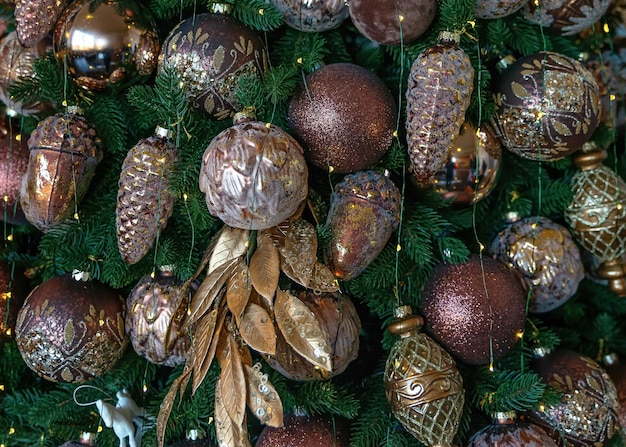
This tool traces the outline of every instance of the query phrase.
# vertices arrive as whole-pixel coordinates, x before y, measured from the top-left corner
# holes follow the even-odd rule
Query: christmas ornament
[[[574,157],[574,161],[581,169],[572,177],[571,186],[574,195],[564,214],[572,233],[581,246],[602,262],[596,275],[609,281],[609,289],[620,296],[626,296],[626,281],[625,274],[621,261],[626,249],[626,210],[623,205],[626,201],[626,183],[613,171],[601,163],[606,157],[606,151],[598,149],[595,143],[586,145],[581,152]]]
[[[179,23],[171,32],[163,44],[159,60],[159,67],[169,66],[174,68],[184,83],[189,97],[194,107],[198,108],[210,117],[221,119],[229,118],[242,107],[236,101],[235,92],[239,78],[246,73],[253,73],[261,77],[268,67],[267,52],[264,42],[258,34],[227,14],[219,13],[196,14]],[[225,11],[226,5],[214,4],[214,8]]]
[[[410,71],[406,94],[407,104],[406,109],[407,117],[406,121],[407,143],[410,157],[412,174],[419,185],[429,186],[436,172],[444,166],[454,140],[458,134],[465,119],[465,114],[470,102],[473,86],[474,70],[467,55],[459,46],[460,38],[456,33],[442,32],[438,43],[422,52],[413,63]]]
[[[47,280],[33,290],[27,298],[18,315],[15,340],[26,364],[40,376],[53,382],[81,382],[100,376],[112,368],[122,356],[128,341],[124,332],[124,301],[114,290],[96,281],[81,281],[66,275]]]
[[[190,343],[189,335],[186,331],[184,321],[189,298],[182,282],[175,277],[171,269],[166,266],[159,270],[155,279],[150,275],[144,276],[135,286],[127,298],[127,311],[125,319],[125,327],[135,352],[155,364],[173,366],[184,363]]]
[[[74,441],[68,441],[60,445],[59,447],[75,447],[94,446],[95,442],[96,434],[89,432],[83,432],[78,440]]]
[[[626,364],[620,362],[616,354],[612,353],[604,357],[605,370],[615,386],[619,403],[618,414],[618,419],[619,423],[622,428],[626,426]]]
[[[15,27],[19,41],[25,47],[29,48],[36,45],[45,38],[53,29],[57,20],[66,6],[68,2],[67,0],[16,0],[14,14],[15,18]]]
[[[300,31],[309,32],[322,32],[334,29],[340,26],[348,16],[348,8],[345,2],[341,0],[268,0],[282,13],[284,22],[289,26]]]
[[[165,128],[157,127],[153,136],[141,140],[129,150],[122,166],[119,180],[116,213],[116,226],[119,252],[126,263],[134,264],[140,261],[154,245],[158,233],[166,227],[167,221],[172,214],[175,198],[170,191],[169,182],[176,160],[176,148],[170,140],[171,136]]]
[[[393,346],[387,359],[384,376],[387,398],[391,405],[393,413],[407,431],[413,435],[420,442],[429,446],[449,446],[457,432],[463,410],[465,392],[461,376],[452,357],[433,340],[420,332],[423,322],[421,316],[411,315],[410,306],[404,306],[396,310],[396,320],[388,326],[388,331],[401,337]]]
[[[550,406],[537,410],[530,415],[533,421],[544,428],[555,439],[563,438],[565,447],[588,447],[602,445],[610,439],[617,429],[619,403],[615,386],[606,372],[590,358],[569,350],[560,349],[533,361],[532,367],[547,383],[562,393],[561,403],[555,406]]]
[[[530,0],[478,0],[474,8],[474,14],[476,18],[485,19],[495,19],[508,16],[520,10]]]
[[[298,294],[298,297],[314,315],[319,322],[327,342],[331,349],[332,361],[332,371],[323,371],[313,365],[297,353],[289,344],[281,333],[277,331],[276,349],[274,355],[268,355],[264,356],[269,365],[289,379],[303,381],[307,380],[324,379],[341,374],[353,360],[357,357],[359,349],[359,336],[361,329],[361,322],[354,306],[350,299],[345,295],[337,293],[330,293],[318,294],[308,291],[303,291]]]
[[[544,217],[529,217],[513,223],[498,233],[494,238],[489,249],[494,258],[517,270],[522,276],[526,287],[531,288],[531,294],[529,306],[529,312],[542,313],[550,311],[565,303],[577,290],[578,286],[584,275],[584,270],[579,250],[566,228]]]
[[[208,438],[203,436],[202,432],[196,429],[191,429],[187,434],[186,439],[181,440],[174,443],[168,447],[216,447],[214,442],[213,442]]]
[[[549,161],[559,160],[579,149],[592,135],[598,124],[601,106],[598,86],[592,75],[577,61],[567,56],[552,52],[541,52],[521,58],[506,68],[495,88],[496,113],[492,119],[496,132],[504,146],[512,152],[527,159]]]
[[[533,1],[527,2],[523,10],[522,9],[524,18],[531,22],[551,29],[564,36],[569,36],[577,34],[589,28],[599,20],[607,11],[611,3],[611,0],[549,0],[546,2],[542,2],[540,7]]]
[[[515,412],[503,412],[495,415],[496,421],[492,424],[485,427],[473,435],[465,446],[467,447],[558,447],[555,442],[540,426],[523,421],[519,421],[515,419]]]
[[[18,312],[22,305],[26,296],[26,282],[22,272],[19,269],[4,261],[0,261],[0,341],[9,338],[13,336]]]
[[[503,264],[490,258],[481,258],[477,255],[471,255],[466,264],[440,264],[435,267],[424,288],[420,302],[420,310],[426,321],[424,330],[456,358],[462,362],[474,365],[483,365],[506,354],[518,340],[524,326],[526,294],[518,277]]]
[[[369,39],[383,45],[393,45],[401,42],[408,43],[413,41],[422,35],[429,27],[435,17],[437,9],[437,2],[430,0],[404,0],[394,1],[388,0],[384,1],[368,0],[351,0],[349,4],[349,12],[353,23],[360,32]]]
[[[324,447],[328,446],[339,447],[349,447],[349,427],[344,421],[323,415],[310,416],[289,414],[284,416],[284,426],[279,428],[269,427],[264,428],[258,438],[255,447]]]
[[[28,221],[42,231],[47,231],[64,220],[76,214],[76,208],[86,193],[97,166],[103,157],[102,143],[93,126],[80,114],[79,108],[69,107],[66,114],[60,113],[46,118],[38,124],[28,140],[30,152],[28,167],[21,184],[20,195],[21,206]]]
[[[27,171],[29,156],[29,152],[27,144],[28,136],[24,135],[19,132],[19,127],[11,123],[6,134],[0,137],[0,198],[2,198],[2,204],[0,208],[0,220],[12,224],[23,224],[27,222],[19,202],[19,196],[21,179]]]
[[[398,228],[400,221],[401,193],[392,181],[386,176],[375,171],[360,171],[346,176],[342,181],[336,185],[331,196],[330,208],[326,223],[331,232],[331,239],[328,250],[328,262],[331,269],[339,279],[348,280],[357,276],[380,254],[394,231]]]
[[[94,91],[99,91],[111,86],[116,86],[138,74],[143,76],[150,75],[156,66],[159,49],[159,42],[155,27],[146,8],[134,10],[128,2],[89,0],[75,0],[63,11],[56,24],[53,35],[53,42],[55,55],[60,64],[67,64],[67,70],[81,87]]]
[[[241,113],[235,117],[234,125],[218,134],[210,143],[203,156],[199,184],[200,190],[206,194],[206,201],[209,211],[228,225],[237,228],[255,230],[273,227],[294,214],[307,195],[308,171],[301,147],[291,136],[278,127],[257,121],[249,115]]]
[[[450,153],[441,169],[437,171],[432,180],[433,189],[445,199],[452,201],[456,205],[467,205],[475,203],[481,200],[491,193],[495,186],[500,173],[502,148],[491,126],[485,122],[477,131],[470,123],[466,122],[462,126],[459,134],[452,144]]]
[[[141,443],[143,431],[143,421],[146,415],[145,410],[137,405],[126,389],[117,392],[117,402],[115,406],[100,399],[95,402],[96,407],[106,427],[112,428],[116,436],[120,441],[120,447],[125,447],[127,438],[129,447],[141,447]]]
[[[381,79],[363,67],[347,63],[338,63],[324,66],[306,76],[305,82],[298,87],[289,104],[288,119],[291,132],[302,143],[307,161],[315,166],[326,170],[331,169],[335,172],[346,173],[364,169],[378,162],[384,155],[391,144],[397,120],[397,114],[395,102],[390,92]]]

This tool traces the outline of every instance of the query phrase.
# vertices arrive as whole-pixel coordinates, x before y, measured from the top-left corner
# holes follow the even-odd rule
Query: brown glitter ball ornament
[[[497,135],[508,150],[524,158],[534,160],[553,161],[561,159],[579,149],[591,136],[598,125],[601,108],[600,96],[597,83],[592,74],[577,61],[569,57],[552,52],[540,52],[521,58],[505,69],[495,89],[496,113],[492,119]]]
[[[309,32],[322,32],[334,29],[340,26],[348,16],[348,8],[344,0],[267,0],[272,4],[282,13],[284,22],[289,26],[300,31]]]
[[[57,20],[67,5],[68,0],[17,0],[15,3],[15,27],[19,41],[25,47],[29,48],[36,45],[45,38],[53,29]]]
[[[21,270],[4,261],[0,261],[0,341],[12,337],[15,331],[15,327],[17,316],[26,296],[26,279]]]
[[[604,357],[605,369],[615,386],[619,402],[618,417],[619,424],[622,428],[626,427],[626,364],[620,362],[616,354],[610,354]]]
[[[89,432],[83,432],[78,440],[74,441],[68,441],[60,445],[59,447],[75,447],[94,446],[95,442],[96,434]]]
[[[199,189],[206,194],[206,202],[210,213],[219,218],[229,226],[249,230],[267,229],[273,227],[294,214],[307,195],[308,171],[302,149],[295,139],[278,127],[254,120],[242,113],[236,116],[234,125],[218,134],[210,143],[203,156],[199,182]]]
[[[452,357],[431,338],[420,332],[423,322],[421,316],[411,315],[410,306],[404,306],[396,310],[396,320],[388,326],[388,331],[401,337],[393,346],[387,359],[384,376],[387,398],[391,405],[393,413],[407,431],[413,435],[420,442],[429,446],[450,446],[457,432],[463,410],[465,393],[462,378]]]
[[[621,260],[626,251],[626,193],[626,183],[612,170],[601,163],[607,156],[606,151],[597,149],[595,143],[586,145],[573,159],[580,169],[571,179],[573,197],[564,214],[571,231],[575,238],[581,246],[602,262],[597,271],[597,276],[608,280],[609,290],[620,296],[626,296],[626,279]]]
[[[502,263],[489,258],[481,258],[477,255],[471,255],[466,264],[440,264],[436,266],[424,288],[420,302],[420,310],[426,321],[424,330],[457,359],[470,365],[483,365],[502,356],[508,352],[518,340],[524,326],[526,294],[518,277]]]
[[[277,330],[276,350],[274,355],[264,355],[265,359],[269,365],[289,379],[302,381],[326,379],[343,373],[350,363],[357,357],[359,349],[359,336],[361,329],[361,321],[351,300],[345,295],[338,293],[327,293],[317,294],[311,291],[303,291],[298,294],[298,298],[312,311],[325,334],[327,343],[331,349],[332,359],[332,371],[328,372],[316,367],[295,351],[287,342],[281,332]]]
[[[577,290],[579,283],[584,277],[584,269],[581,259],[579,250],[566,228],[544,217],[529,217],[513,223],[498,233],[494,238],[489,248],[490,253],[498,260],[517,270],[522,276],[524,282],[528,288],[532,287],[529,308],[529,312],[542,313],[550,311],[565,303]]]
[[[379,161],[390,147],[396,126],[397,114],[395,102],[390,92],[381,79],[365,68],[349,63],[338,63],[324,66],[306,76],[305,82],[298,87],[289,104],[288,119],[291,132],[303,145],[307,161],[317,167],[340,173],[347,173],[368,168]]]
[[[140,141],[129,150],[122,166],[119,180],[116,213],[116,226],[119,252],[126,263],[133,264],[139,262],[153,246],[159,232],[165,228],[174,208],[174,198],[169,189],[169,180],[176,161],[176,148],[168,138],[168,130],[157,126],[154,135]]]
[[[422,52],[413,63],[409,75],[406,94],[407,104],[406,108],[407,118],[406,123],[407,141],[412,173],[418,185],[429,186],[436,172],[443,167],[450,153],[451,146],[465,120],[465,114],[469,106],[473,87],[474,70],[468,56],[458,45],[461,37],[449,32],[442,32],[438,43]]]
[[[408,43],[418,38],[427,30],[434,19],[437,11],[437,3],[433,0],[350,0],[349,5],[350,16],[354,25],[365,37],[382,45],[393,45],[401,42]]]
[[[473,11],[476,18],[485,19],[495,19],[508,16],[520,10],[529,0],[477,0]]]
[[[28,139],[28,146],[30,150],[28,169],[22,180],[20,192],[20,202],[27,220],[36,227],[45,232],[59,223],[75,215],[77,207],[87,191],[98,164],[103,159],[103,152],[101,140],[96,134],[95,128],[83,117],[75,107],[68,107],[68,112],[49,116],[39,123]]]
[[[328,245],[327,258],[330,268],[337,277],[343,280],[348,280],[357,276],[380,254],[394,231],[398,228],[400,221],[401,193],[392,181],[386,176],[375,171],[360,171],[346,176],[342,181],[335,186],[330,201],[330,207],[326,223],[331,232],[331,240]]]
[[[220,13],[207,13],[195,15],[181,22],[172,30],[162,46],[159,62],[160,69],[167,65],[174,68],[184,83],[188,95],[194,107],[198,108],[208,116],[217,119],[227,119],[242,108],[234,97],[238,81],[243,74],[252,73],[261,77],[268,67],[267,51],[260,35],[229,15]]]
[[[348,424],[345,421],[322,415],[309,416],[288,414],[284,416],[284,427],[278,428],[267,426],[263,429],[256,442],[254,447],[348,447],[350,437]]]
[[[134,11],[127,2],[90,0],[76,0],[67,7],[59,18],[54,30],[53,42],[56,59],[62,64],[67,64],[68,71],[79,85],[92,91],[100,91],[109,86],[114,86],[130,79],[137,74],[145,76],[150,75],[156,67],[159,50],[159,40],[147,8]]]
[[[540,7],[533,1],[527,2],[523,10],[523,17],[532,23],[537,24],[550,29],[564,36],[569,36],[577,34],[589,28],[598,21],[607,11],[611,3],[611,0],[549,0],[541,2]]]
[[[12,224],[23,224],[27,222],[19,202],[19,196],[21,179],[27,171],[30,152],[27,145],[28,136],[19,133],[19,127],[10,122],[8,132],[0,138],[0,198],[2,198],[2,203],[0,206],[0,220]]]
[[[53,382],[82,382],[100,376],[112,368],[122,356],[128,341],[124,331],[124,316],[125,308],[123,298],[111,288],[96,281],[78,280],[69,275],[65,275],[47,280],[33,290],[27,298],[18,315],[15,338],[19,349],[26,364],[40,376]]]
[[[542,410],[536,410],[530,414],[531,420],[541,426],[555,439],[563,438],[565,447],[593,447],[602,445],[610,439],[618,428],[618,417],[619,403],[615,386],[606,372],[590,358],[569,350],[560,349],[533,361],[532,367],[544,381],[562,393],[561,403],[555,406],[548,406]]]
[[[442,168],[435,175],[432,180],[433,189],[445,199],[450,200],[456,205],[469,205],[477,202],[488,196],[495,187],[500,173],[502,154],[501,145],[490,125],[484,122],[478,131],[471,123],[466,122],[462,126],[459,134],[451,147],[451,151]]]
[[[555,442],[540,426],[526,422],[515,420],[515,412],[504,412],[495,414],[496,422],[483,428],[472,436],[467,443],[465,447],[558,447]]]

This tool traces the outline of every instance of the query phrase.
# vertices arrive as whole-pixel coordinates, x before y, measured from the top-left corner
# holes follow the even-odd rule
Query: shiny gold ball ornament
[[[522,10],[523,17],[532,23],[540,25],[564,36],[572,36],[582,32],[591,27],[602,18],[609,8],[612,2],[609,0],[549,0],[538,3],[534,1],[527,2]]]
[[[348,6],[344,0],[267,0],[271,3],[282,13],[284,22],[289,26],[300,31],[307,32],[322,32],[338,28],[348,16]]]
[[[592,74],[577,61],[567,56],[552,52],[540,52],[519,59],[506,68],[495,88],[496,114],[491,118],[498,137],[506,148],[517,155],[532,160],[554,161],[564,158],[579,149],[590,139],[598,124],[601,111],[600,95],[598,85]]]
[[[308,170],[301,147],[294,138],[277,126],[254,120],[251,116],[242,113],[235,116],[234,125],[218,134],[210,143],[203,156],[199,181],[199,189],[206,194],[206,201],[209,212],[231,227],[254,230],[271,228],[294,214],[307,195],[308,189]]]
[[[25,47],[29,48],[35,46],[47,36],[53,29],[57,20],[65,8],[69,0],[16,0],[14,14],[15,18],[15,27],[19,41]]]
[[[462,378],[452,357],[430,337],[420,332],[423,322],[421,316],[411,315],[410,306],[403,306],[396,311],[396,320],[388,326],[388,331],[401,337],[393,346],[387,359],[384,376],[387,398],[391,405],[393,413],[407,431],[419,441],[428,446],[450,446],[458,430],[464,404],[465,393]]]
[[[150,75],[156,67],[159,50],[159,41],[147,8],[131,8],[129,3],[112,0],[76,0],[66,8],[57,21],[53,35],[54,52],[59,63],[66,64],[69,73],[81,87],[94,91],[103,90],[109,86],[114,86],[130,79],[136,75]]]

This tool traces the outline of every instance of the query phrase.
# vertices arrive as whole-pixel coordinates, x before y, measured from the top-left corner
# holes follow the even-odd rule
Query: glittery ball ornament
[[[298,294],[298,298],[311,310],[320,324],[328,345],[331,349],[332,361],[332,371],[322,371],[296,352],[287,342],[281,332],[277,330],[277,336],[275,354],[264,356],[269,365],[286,377],[293,380],[302,381],[326,379],[343,373],[351,362],[356,359],[359,349],[359,336],[361,329],[361,321],[352,302],[348,296],[338,293],[327,293],[317,294],[311,291],[303,291]]]
[[[615,386],[606,372],[592,359],[570,350],[560,349],[534,360],[531,367],[548,384],[563,393],[559,404],[534,411],[530,416],[535,423],[541,426],[555,439],[563,438],[565,447],[593,447],[605,444],[614,434],[618,427],[618,418],[619,402]]]
[[[348,16],[348,8],[344,0],[268,0],[282,13],[284,22],[289,26],[300,31],[309,32],[322,32],[334,29],[340,26]]]
[[[435,267],[424,288],[420,302],[420,310],[426,321],[424,330],[438,342],[458,360],[471,365],[486,365],[492,360],[491,353],[495,360],[507,353],[519,339],[525,322],[525,313],[526,293],[517,275],[500,262],[489,258],[481,258],[477,255],[471,255],[466,264],[440,264]]]
[[[19,41],[25,47],[29,48],[35,46],[47,36],[53,29],[57,20],[63,11],[69,1],[67,0],[17,0],[15,3],[15,27]]]
[[[199,189],[206,194],[206,202],[210,212],[231,227],[253,230],[271,228],[294,214],[307,195],[308,170],[301,147],[296,140],[279,127],[254,120],[242,114],[236,117],[234,125],[218,134],[210,143],[203,156],[199,181]]]
[[[169,182],[176,160],[176,148],[168,137],[171,136],[165,128],[157,127],[153,136],[141,140],[129,150],[122,166],[119,180],[116,213],[116,227],[119,252],[126,263],[133,264],[139,262],[153,246],[159,232],[165,228],[174,208],[174,198],[169,188]]]
[[[506,68],[495,88],[496,113],[492,119],[497,134],[504,146],[512,152],[524,158],[534,160],[553,161],[561,159],[581,148],[584,143],[589,140],[598,124],[601,108],[600,96],[597,83],[592,74],[577,61],[567,56],[552,52],[540,52],[519,59]]]
[[[410,169],[418,185],[427,186],[431,184],[432,178],[444,165],[450,153],[452,143],[459,133],[465,119],[465,114],[469,106],[473,87],[474,70],[468,56],[458,45],[461,37],[449,32],[442,32],[438,43],[422,52],[413,62],[409,75],[406,96],[407,103],[406,136],[411,165]]]
[[[78,280],[69,275],[49,279],[34,289],[26,299],[18,315],[15,338],[19,349],[26,364],[40,376],[53,382],[82,382],[100,376],[112,368],[124,353],[128,340],[124,331],[124,316],[125,308],[123,298],[111,288],[99,282]]]
[[[348,426],[345,421],[322,415],[310,416],[289,414],[284,416],[284,427],[278,428],[267,426],[263,429],[256,442],[254,447],[348,447],[350,435]]]
[[[490,125],[485,123],[478,129],[466,121],[462,126],[459,134],[452,144],[450,153],[441,169],[437,171],[432,180],[433,189],[445,199],[451,201],[456,205],[468,205],[478,202],[489,195],[497,183],[501,167],[502,153],[501,145]]]
[[[536,313],[542,313],[550,311],[565,303],[577,290],[578,286],[584,275],[584,269],[580,255],[580,251],[566,228],[544,217],[529,217],[513,223],[502,230],[495,236],[489,248],[490,253],[498,260],[517,270],[521,275],[525,284],[531,291],[529,311]]]
[[[111,86],[119,85],[137,75],[149,76],[156,68],[159,49],[159,40],[147,8],[133,10],[128,2],[89,0],[75,0],[61,14],[54,29],[53,40],[55,55],[60,64],[66,64],[69,73],[79,85],[92,91],[99,91]]]
[[[604,358],[605,370],[615,385],[619,403],[618,416],[618,420],[621,427],[626,427],[626,364],[619,361],[618,356],[614,354],[610,354]]]
[[[28,139],[28,146],[30,151],[27,171],[22,180],[20,192],[20,203],[28,221],[39,229],[45,232],[66,219],[75,215],[77,207],[87,191],[98,164],[103,158],[102,142],[96,134],[95,128],[82,116],[76,108],[68,108],[68,112],[49,116],[39,123]]]
[[[27,145],[28,135],[24,135],[19,132],[19,126],[15,125],[11,122],[7,131],[0,139],[0,198],[2,198],[0,205],[0,220],[12,224],[23,224],[27,222],[19,202],[20,183],[23,176],[27,171],[30,152]]]
[[[174,68],[184,83],[189,99],[194,106],[210,117],[218,119],[227,119],[242,108],[235,96],[238,79],[244,74],[252,73],[262,77],[268,66],[267,51],[260,35],[232,17],[223,13],[205,13],[195,15],[179,23],[170,33],[163,44],[159,58],[159,67],[169,66]]]
[[[366,38],[383,45],[393,45],[401,42],[408,43],[418,38],[427,30],[434,19],[437,11],[437,2],[432,0],[350,0],[349,5],[350,16],[354,25]]]
[[[169,366],[175,366],[185,362],[188,349],[190,345],[190,338],[184,327],[189,296],[183,286],[183,282],[174,276],[171,270],[163,268],[158,272],[154,278],[150,275],[144,276],[135,286],[129,295],[126,302],[127,310],[125,324],[125,328],[135,352],[155,364]]]
[[[503,412],[495,415],[495,422],[485,427],[477,432],[470,438],[465,447],[557,447],[556,443],[540,426],[523,421],[516,420],[514,412]]]
[[[27,293],[26,285],[26,278],[19,269],[4,261],[0,261],[0,341],[12,337],[15,331],[15,326],[18,313],[23,303]]]
[[[564,214],[571,231],[575,238],[582,247],[602,262],[596,273],[601,278],[608,280],[609,289],[619,296],[626,296],[626,279],[621,260],[626,251],[626,184],[614,171],[601,164],[606,157],[606,151],[598,149],[594,144],[588,144],[574,157],[574,161],[581,169],[573,175],[571,182],[573,197]]]
[[[406,430],[422,443],[431,446],[450,446],[457,432],[463,410],[465,394],[462,378],[452,357],[438,344],[428,336],[420,332],[423,322],[421,316],[411,315],[410,306],[404,306],[396,310],[396,320],[388,326],[388,331],[400,337],[393,346],[387,359],[384,376],[387,398],[391,405],[392,412]]]
[[[394,231],[399,227],[400,219],[401,193],[392,181],[386,176],[376,171],[360,171],[345,176],[343,180],[334,187],[326,223],[332,233],[327,252],[327,261],[335,276],[343,280],[348,280],[357,276],[380,254]]]
[[[291,133],[302,143],[307,161],[319,168],[340,173],[347,173],[368,168],[378,162],[385,154],[390,147],[396,126],[397,114],[395,102],[390,92],[381,79],[365,68],[349,63],[337,63],[324,66],[306,76],[305,82],[298,87],[289,104],[288,119]]]
[[[524,18],[532,23],[540,25],[564,36],[571,36],[579,33],[589,28],[603,17],[612,2],[609,0],[548,0],[540,3],[540,6],[533,1],[528,1],[522,11]]]
[[[474,9],[474,14],[476,18],[485,19],[495,19],[508,16],[516,12],[526,5],[529,0],[477,0]]]

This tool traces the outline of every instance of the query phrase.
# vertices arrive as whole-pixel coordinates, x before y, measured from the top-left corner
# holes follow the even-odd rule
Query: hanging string
[[[102,389],[91,385],[84,384],[77,387],[73,392],[73,399],[75,404],[82,407],[94,405],[98,401],[84,402],[79,402],[76,396],[77,392],[82,389],[87,389],[85,388],[93,389],[102,393],[108,397],[104,400],[116,401],[111,395],[107,393]]]

